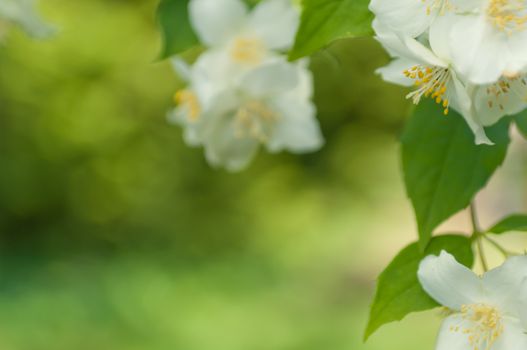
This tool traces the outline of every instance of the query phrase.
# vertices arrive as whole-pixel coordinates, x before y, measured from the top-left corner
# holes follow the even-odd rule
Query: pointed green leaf
[[[372,31],[371,24],[373,16],[368,9],[369,0],[302,0],[302,6],[303,10],[299,29],[294,46],[290,54],[290,59],[297,59],[311,54],[334,41],[338,39],[361,36],[372,35]]]
[[[437,255],[444,250],[455,256],[458,261],[468,267],[472,267],[474,259],[470,238],[464,236],[456,235],[446,235],[433,238],[423,254],[417,242],[406,247],[398,254],[381,274],[378,279],[377,290],[371,308],[369,321],[365,333],[365,340],[384,324],[394,321],[402,320],[405,316],[412,312],[423,311],[439,306],[437,302],[430,298],[422,288],[417,277],[419,263],[426,255]]]
[[[412,202],[415,211],[420,239],[421,247],[426,246],[435,228],[449,217],[468,206],[478,191],[484,187],[494,172],[504,161],[510,139],[508,134],[510,119],[506,118],[487,130],[487,135],[496,145],[474,145],[474,136],[461,116],[453,111],[447,116],[443,116],[442,109],[430,100],[421,103],[408,123],[402,139],[402,155],[404,178],[408,195]]]
[[[520,231],[527,232],[527,215],[520,214],[516,214],[507,217],[502,220],[496,224],[491,228],[487,231],[496,234],[501,234],[506,232],[515,231]]]
[[[157,13],[160,27],[162,33],[163,41],[161,53],[160,55],[162,59],[181,53],[189,49],[198,44],[198,39],[191,25],[188,14],[188,6],[189,0],[161,0]]]

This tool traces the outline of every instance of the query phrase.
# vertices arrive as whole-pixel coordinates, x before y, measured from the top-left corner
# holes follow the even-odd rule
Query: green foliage
[[[488,232],[496,234],[500,234],[512,231],[522,231],[527,232],[527,215],[520,214],[516,214],[507,217],[496,223],[493,227],[488,230]]]
[[[371,308],[369,321],[365,333],[365,339],[372,335],[378,328],[387,323],[400,320],[411,312],[424,311],[439,306],[422,288],[417,277],[417,273],[420,261],[427,255],[438,255],[443,249],[455,256],[458,261],[468,267],[473,266],[474,258],[470,239],[464,236],[456,235],[446,235],[433,238],[424,253],[420,250],[418,242],[413,243],[402,250],[379,276],[376,294]]]
[[[188,4],[189,0],[162,0],[158,8],[158,18],[163,38],[162,50],[160,55],[162,59],[181,53],[189,49],[198,44],[198,39],[191,25],[188,14]]]
[[[514,115],[514,120],[519,130],[523,135],[523,136],[527,138],[527,111],[525,111],[521,113],[515,116]]]
[[[297,59],[311,54],[335,40],[348,37],[353,37],[371,35],[372,31],[371,27],[371,23],[373,16],[368,9],[369,0],[303,0],[302,4],[303,8],[300,26],[293,49],[290,53],[290,59]]]
[[[468,206],[478,191],[484,187],[493,173],[504,161],[510,139],[508,133],[510,121],[507,117],[494,126],[487,129],[487,133],[496,145],[475,145],[473,133],[459,114],[454,112],[446,117],[434,102],[429,100],[421,103],[408,123],[402,139],[402,154],[404,177],[408,195],[412,202],[416,215],[421,247],[424,248],[428,242],[434,229],[441,223],[452,215]]]

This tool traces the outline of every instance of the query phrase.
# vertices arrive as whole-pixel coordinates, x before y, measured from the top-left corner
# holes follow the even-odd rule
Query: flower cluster
[[[47,37],[55,31],[48,25],[42,21],[35,10],[35,0],[0,0],[0,37],[3,37],[13,25],[19,26],[30,35],[39,38]]]
[[[453,256],[443,251],[439,256],[429,256],[421,262],[418,273],[419,280],[425,291],[435,300],[446,307],[450,313],[443,322],[439,335],[436,350],[514,350],[527,349],[527,256],[519,256],[510,258],[501,266],[484,274],[481,278],[464,266],[458,263]]]
[[[187,88],[176,92],[175,98],[177,106],[169,115],[169,120],[183,126],[185,142],[192,146],[203,146],[207,160],[211,165],[225,168],[231,171],[237,171],[246,167],[263,144],[271,153],[286,150],[297,153],[308,152],[319,149],[323,142],[316,116],[316,108],[311,100],[313,92],[312,76],[305,60],[290,64],[284,54],[292,45],[299,21],[298,9],[288,0],[268,0],[261,2],[251,12],[242,0],[190,0],[189,11],[191,22],[200,39],[207,49],[191,67],[177,57],[172,61],[176,72],[188,82]]]
[[[519,113],[527,106],[527,82],[525,77],[527,67],[527,0],[371,0],[370,8],[375,15],[374,26],[377,38],[394,59],[391,64],[379,70],[385,80],[407,86],[414,86],[414,91],[407,96],[416,104],[424,97],[433,98],[444,110],[446,115],[451,107],[463,115],[476,137],[476,143],[492,144],[485,134],[484,127],[495,123],[504,116]]]

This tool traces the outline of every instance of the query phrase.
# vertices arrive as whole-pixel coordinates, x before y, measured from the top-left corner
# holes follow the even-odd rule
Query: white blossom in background
[[[189,6],[190,20],[201,42],[217,57],[217,61],[228,73],[230,80],[234,80],[240,77],[246,71],[265,63],[281,58],[283,53],[290,49],[293,43],[299,23],[299,11],[291,0],[267,0],[260,2],[251,12],[243,0],[191,0]]]
[[[457,262],[453,256],[443,251],[439,256],[428,256],[421,262],[418,272],[418,278],[424,290],[434,299],[449,310],[450,315],[444,320],[438,336],[436,350],[523,350],[527,348],[527,256],[522,256],[510,258],[501,266],[486,273],[480,277],[466,267]]]
[[[176,92],[175,98],[177,107],[169,114],[169,120],[183,127],[185,141],[190,146],[203,146],[207,160],[213,167],[222,167],[230,171],[239,171],[246,167],[262,147],[273,153],[284,151],[299,153],[317,151],[324,143],[316,116],[316,109],[313,102],[313,79],[306,60],[293,63],[288,62],[284,53],[292,44],[298,24],[298,11],[289,0],[264,0],[250,12],[241,0],[192,0],[189,5],[192,23],[201,38],[210,48],[200,55],[192,67],[178,58],[173,60],[174,69],[187,83],[187,87]]]
[[[505,116],[519,113],[527,107],[527,8],[527,0],[372,0],[370,6],[375,15],[374,28],[378,40],[387,50],[394,60],[391,64],[379,70],[385,80],[405,86],[414,85],[415,91],[407,96],[417,105],[423,98],[433,98],[448,113],[450,107],[460,113],[474,133],[476,143],[493,144],[484,134],[484,127],[491,126]]]
[[[301,63],[294,65],[283,60],[264,64],[246,73],[237,85],[222,89],[213,89],[209,80],[202,81],[204,76],[197,69],[191,70],[194,80],[190,82],[189,88],[176,93],[176,98],[179,105],[170,116],[171,120],[184,127],[185,141],[191,146],[204,146],[207,162],[216,167],[223,167],[231,171],[239,171],[247,166],[262,145],[272,154],[284,150],[296,153],[313,152],[322,146],[323,140],[316,117],[316,109],[312,101],[312,73]]]
[[[12,26],[18,26],[24,30],[27,34],[37,38],[44,38],[50,35],[54,32],[54,29],[43,21],[37,13],[35,7],[35,0],[0,0],[0,37],[5,35]]]

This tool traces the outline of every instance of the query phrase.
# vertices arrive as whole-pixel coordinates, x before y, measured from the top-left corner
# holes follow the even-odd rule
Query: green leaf
[[[520,113],[513,117],[517,126],[519,130],[526,139],[527,137],[527,111],[524,111]]]
[[[445,117],[441,108],[430,99],[421,103],[408,123],[402,139],[402,157],[405,185],[416,214],[421,247],[425,247],[436,227],[451,216],[469,205],[478,191],[484,187],[494,172],[504,161],[510,139],[508,134],[510,119],[505,118],[492,127],[486,129],[487,135],[496,145],[475,145],[474,136],[462,117],[453,111]]]
[[[311,54],[323,47],[338,39],[352,37],[371,35],[372,33],[371,23],[373,16],[368,9],[369,0],[303,0],[302,3],[303,10],[299,30],[297,34],[295,43],[290,55],[291,60],[297,59]]]
[[[196,35],[191,25],[188,14],[188,6],[189,0],[161,0],[157,13],[163,39],[162,49],[160,55],[162,59],[181,53],[191,48],[199,43]]]
[[[520,214],[516,214],[507,217],[502,220],[496,224],[491,228],[487,231],[496,234],[501,234],[506,232],[515,231],[520,231],[527,232],[527,215]]]
[[[410,245],[403,249],[392,261],[380,275],[378,279],[377,290],[371,307],[369,320],[364,337],[366,341],[378,328],[387,323],[401,320],[411,312],[423,311],[437,307],[439,304],[426,294],[419,283],[417,275],[418,267],[422,259],[428,255],[437,255],[443,250],[449,252],[462,264],[470,268],[475,262],[470,239],[464,236],[456,235],[446,235],[433,238],[423,254],[417,242]]]

